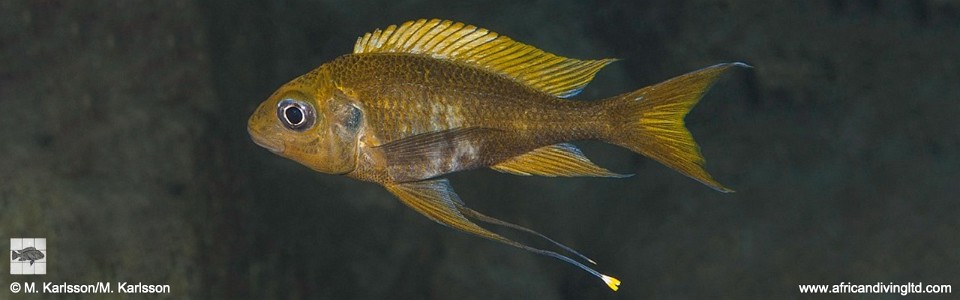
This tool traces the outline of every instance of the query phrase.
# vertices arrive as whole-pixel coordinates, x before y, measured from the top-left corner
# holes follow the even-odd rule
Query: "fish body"
[[[46,256],[42,252],[34,247],[28,247],[18,251],[16,250],[11,250],[11,260],[25,261],[29,260],[32,266],[36,260],[41,260]]]
[[[406,53],[346,55],[334,61],[329,65],[340,78],[336,83],[363,110],[367,128],[361,135],[364,139],[356,169],[345,175],[360,179],[382,183],[419,181],[457,171],[488,167],[538,148],[567,141],[598,138],[604,133],[598,130],[605,127],[604,109],[594,102],[581,102],[565,100],[543,93],[492,73],[446,61]],[[376,147],[420,135],[444,132],[443,141],[432,141],[434,149],[405,157],[401,160],[382,160],[396,155],[387,147]],[[387,74],[376,70],[391,70],[397,65],[407,65]]]
[[[352,53],[337,58],[285,84],[259,106],[248,121],[248,131],[256,144],[322,173],[343,175],[382,185],[405,204],[438,223],[570,263],[602,279],[612,289],[616,290],[620,282],[560,253],[526,246],[480,227],[474,221],[503,226],[535,234],[593,264],[587,257],[530,229],[489,217],[466,207],[442,175],[460,171],[487,167],[515,175],[626,177],[593,164],[569,141],[599,140],[619,145],[654,159],[721,192],[732,191],[715,181],[702,167],[704,161],[694,140],[683,124],[683,118],[722,72],[741,63],[720,64],[683,75],[652,86],[599,101],[572,101],[565,98],[578,94],[600,69],[615,59],[579,60],[557,56],[478,27],[442,20],[417,20],[365,34],[359,38]]]

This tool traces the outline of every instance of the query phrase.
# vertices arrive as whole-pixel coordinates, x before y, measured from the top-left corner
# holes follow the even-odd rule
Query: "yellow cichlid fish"
[[[685,129],[683,118],[722,72],[733,66],[747,66],[741,63],[718,64],[628,93],[594,102],[564,100],[580,92],[600,69],[615,59],[581,60],[560,57],[481,28],[451,21],[422,19],[365,34],[356,41],[353,53],[341,56],[285,84],[259,106],[249,119],[247,130],[256,144],[319,172],[340,175],[381,184],[408,206],[441,224],[573,264],[603,280],[613,291],[618,289],[620,281],[559,253],[526,246],[480,227],[471,220],[508,227],[537,235],[593,264],[591,259],[530,229],[489,217],[466,207],[442,175],[459,171],[486,167],[516,175],[626,177],[593,164],[570,141],[595,139],[618,145],[654,159],[723,193],[732,191],[715,181],[702,167],[704,161],[690,133]]]

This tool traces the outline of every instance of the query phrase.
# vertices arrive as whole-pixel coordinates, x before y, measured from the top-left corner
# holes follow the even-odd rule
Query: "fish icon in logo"
[[[36,260],[44,259],[45,255],[40,251],[33,247],[28,247],[18,251],[16,250],[11,250],[11,260],[25,261],[28,260],[30,261],[30,265],[33,265]]]

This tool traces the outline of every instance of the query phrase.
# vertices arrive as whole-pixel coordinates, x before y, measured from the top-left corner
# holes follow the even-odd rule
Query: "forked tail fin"
[[[660,162],[721,192],[734,192],[716,181],[703,168],[704,160],[695,141],[684,125],[684,117],[723,72],[733,66],[750,67],[742,63],[726,63],[716,65],[670,79],[664,82],[609,99],[606,103],[614,118],[614,130],[608,133],[607,141],[630,149]]]

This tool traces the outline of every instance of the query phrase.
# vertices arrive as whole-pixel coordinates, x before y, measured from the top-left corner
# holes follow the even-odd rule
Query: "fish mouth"
[[[250,136],[254,143],[276,154],[281,154],[284,149],[284,145],[280,140],[267,138],[248,127],[248,132]]]

